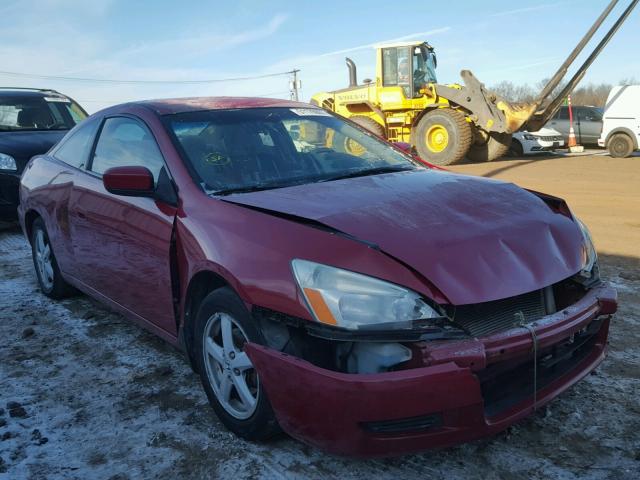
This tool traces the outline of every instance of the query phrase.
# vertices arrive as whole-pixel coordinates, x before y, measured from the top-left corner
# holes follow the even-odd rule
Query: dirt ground
[[[640,158],[619,161],[602,155],[510,161],[455,167],[457,171],[500,178],[566,198],[576,213],[591,227],[600,251],[602,274],[618,288],[621,307],[612,325],[609,357],[599,369],[537,414],[495,437],[449,449],[391,459],[355,460],[328,456],[287,437],[265,444],[251,444],[238,439],[221,427],[208,405],[198,380],[177,350],[82,295],[55,304],[38,292],[28,247],[16,227],[4,226],[0,233],[0,479],[106,479],[117,480],[147,478],[377,478],[578,479],[640,479],[640,246]]]

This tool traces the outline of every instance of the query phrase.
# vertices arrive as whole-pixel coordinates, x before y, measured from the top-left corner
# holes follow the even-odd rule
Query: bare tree
[[[510,102],[528,102],[534,100],[547,82],[547,78],[535,83],[534,88],[527,84],[523,85],[516,85],[509,81],[503,81],[490,88],[495,92]],[[597,84],[591,83],[576,88],[571,94],[573,105],[586,105],[600,107],[604,106],[612,85],[607,83],[603,83]],[[617,84],[624,85],[638,84],[640,82],[633,77],[622,80]],[[552,93],[551,98],[560,93],[565,84],[561,84]]]
[[[527,102],[532,101],[535,97],[535,91],[528,85],[516,85],[509,81],[503,81],[492,87],[491,90],[510,102]]]

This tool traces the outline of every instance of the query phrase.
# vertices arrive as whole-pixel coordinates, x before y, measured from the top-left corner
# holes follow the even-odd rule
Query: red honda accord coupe
[[[263,440],[280,431],[331,453],[366,456],[390,455],[459,443],[498,432],[550,401],[594,369],[604,358],[610,319],[617,307],[615,291],[599,279],[596,253],[588,231],[561,199],[520,188],[509,183],[455,174],[430,168],[352,123],[307,104],[269,99],[233,98],[200,98],[134,102],[102,110],[81,123],[47,154],[32,158],[21,179],[20,222],[32,246],[36,275],[43,293],[56,300],[78,289],[94,297],[184,350],[221,422],[244,439]]]

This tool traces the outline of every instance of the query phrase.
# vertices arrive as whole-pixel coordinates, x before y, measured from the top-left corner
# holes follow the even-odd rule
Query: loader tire
[[[464,159],[472,141],[472,133],[471,126],[462,112],[448,108],[442,108],[430,111],[422,116],[413,132],[412,139],[419,155],[423,159],[436,165],[444,166],[458,163]]]
[[[497,159],[507,154],[512,145],[512,135],[505,133],[489,133],[482,131],[474,126],[474,140],[467,154],[467,159],[474,163],[483,162],[489,162]]]
[[[382,138],[386,138],[385,132],[385,128],[375,120],[369,117],[363,116],[354,116],[349,119],[355,123],[378,136]]]

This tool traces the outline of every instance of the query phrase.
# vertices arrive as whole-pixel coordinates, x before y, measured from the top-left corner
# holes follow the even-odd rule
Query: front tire
[[[265,440],[281,432],[264,389],[252,364],[243,347],[246,342],[264,343],[262,335],[240,298],[230,288],[226,287],[211,292],[201,303],[196,319],[195,344],[195,356],[203,386],[212,407],[222,423],[232,432],[246,440]]]
[[[623,133],[617,133],[612,136],[609,141],[607,147],[610,155],[615,158],[624,158],[628,157],[633,153],[634,147],[632,139],[627,135]]]
[[[474,135],[474,141],[467,154],[467,158],[473,162],[488,162],[493,161],[503,156],[508,152],[512,142],[512,135],[505,133],[486,132],[474,126],[473,137]]]
[[[53,299],[61,299],[67,297],[75,292],[74,288],[66,282],[62,276],[55,257],[43,219],[39,217],[33,222],[31,236],[32,256],[39,286],[42,292],[47,296]]]
[[[523,157],[524,155],[524,150],[522,145],[519,140],[513,139],[512,142],[509,152],[511,154],[516,157]]]
[[[357,115],[350,118],[351,121],[355,123],[369,131],[377,136],[382,138],[386,138],[385,132],[385,128],[380,124],[372,118],[365,116]]]
[[[458,163],[464,159],[471,144],[472,138],[471,126],[462,112],[448,108],[443,108],[428,111],[419,121],[413,135],[413,142],[420,157],[431,163],[442,166]]]

